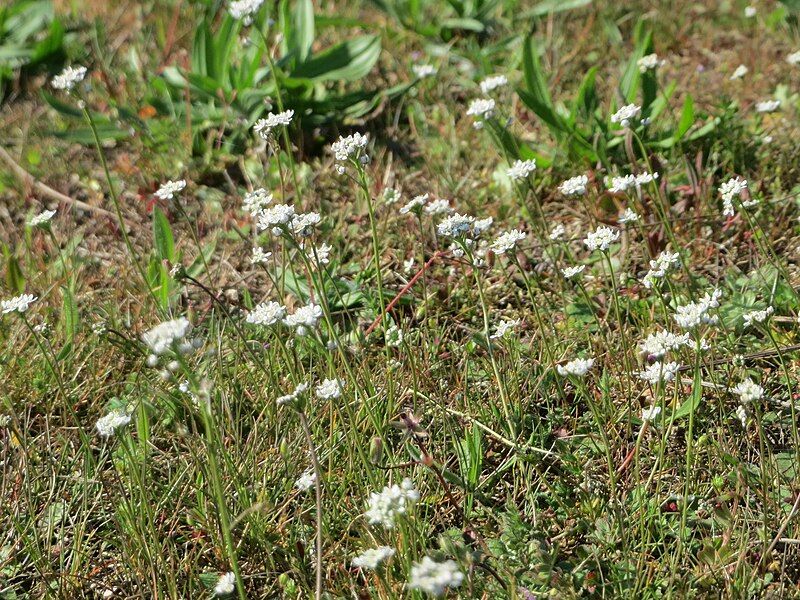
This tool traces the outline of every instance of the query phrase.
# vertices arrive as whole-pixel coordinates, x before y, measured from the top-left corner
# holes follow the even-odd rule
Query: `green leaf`
[[[522,13],[521,18],[540,17],[567,11],[586,6],[591,4],[592,0],[546,0],[536,5],[534,8]]]
[[[337,80],[352,81],[362,78],[368,74],[378,59],[381,49],[381,44],[379,36],[363,36],[347,41],[328,49],[298,66],[291,74],[293,78],[306,78],[316,81],[333,81]]]
[[[680,140],[692,126],[695,120],[694,103],[691,95],[687,93],[683,106],[680,120],[677,128],[672,138],[676,141]]]
[[[68,286],[62,286],[62,308],[64,316],[64,325],[65,343],[71,344],[77,331],[79,315],[73,292]]]
[[[527,91],[537,105],[541,105],[554,114],[555,114],[548,88],[547,81],[542,68],[538,55],[538,48],[533,36],[528,36],[523,45],[523,60],[524,78]]]
[[[315,35],[314,8],[311,0],[298,0],[295,6],[293,17],[293,26],[289,41],[289,45],[292,52],[296,55],[298,64],[306,62],[310,55]]]
[[[172,231],[168,220],[162,211],[156,206],[153,211],[153,225],[154,241],[158,257],[162,260],[167,260],[171,263],[175,262],[174,240]]]
[[[702,399],[702,383],[700,369],[695,369],[692,392],[691,396],[677,409],[674,415],[674,419],[680,419],[690,415],[697,409]]]
[[[24,292],[25,288],[25,279],[16,257],[12,255],[9,248],[5,245],[3,245],[3,253],[6,259],[6,268],[5,281],[8,288],[14,292],[20,294]]]

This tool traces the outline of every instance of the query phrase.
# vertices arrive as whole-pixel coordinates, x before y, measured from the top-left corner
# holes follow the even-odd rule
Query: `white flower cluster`
[[[594,365],[595,359],[590,357],[589,359],[575,359],[563,365],[557,365],[557,372],[564,377],[570,375],[578,377],[582,377],[586,375]]]
[[[6,300],[0,301],[0,312],[6,314],[14,312],[23,313],[28,310],[30,305],[38,298],[30,294],[23,294]]]
[[[720,185],[719,190],[723,203],[723,216],[734,216],[734,211],[733,202],[735,198],[740,198],[744,191],[748,189],[748,184],[747,180],[738,177],[734,177]]]
[[[759,385],[747,378],[736,385],[731,391],[738,396],[743,404],[748,404],[761,399],[764,394],[764,389]]]
[[[283,321],[284,325],[295,328],[297,335],[305,335],[307,329],[312,329],[316,327],[323,314],[322,308],[312,302],[308,304],[297,308],[294,313],[285,317]]]
[[[520,323],[519,318],[514,320],[506,320],[502,321],[498,324],[494,333],[489,337],[492,339],[501,339],[505,337],[508,333],[508,332],[512,331],[518,327]]]
[[[638,68],[641,73],[644,73],[650,70],[655,70],[665,65],[666,61],[659,58],[657,54],[653,53],[644,56],[637,61]]]
[[[96,422],[96,427],[97,431],[101,436],[106,437],[113,435],[116,430],[128,424],[131,420],[130,415],[124,411],[120,410],[113,410]]]
[[[142,336],[142,340],[148,347],[153,355],[159,356],[171,351],[175,350],[182,354],[188,354],[196,347],[191,341],[186,339],[192,329],[191,323],[184,316],[180,318],[163,322],[146,332]]]
[[[48,223],[55,216],[56,212],[55,210],[46,210],[29,219],[28,225],[33,228],[38,226],[42,226]]]
[[[242,206],[242,209],[256,219],[260,213],[266,209],[268,205],[272,203],[273,199],[273,195],[263,188],[258,188],[250,192],[245,195]]]
[[[295,387],[294,391],[288,394],[281,396],[276,399],[276,403],[280,406],[288,404],[296,400],[300,396],[307,391],[309,387],[307,383],[300,383]]]
[[[250,324],[264,326],[271,326],[281,321],[286,316],[286,308],[277,302],[271,301],[267,301],[259,304],[246,316],[246,322]]]
[[[503,254],[514,248],[518,242],[523,241],[526,237],[525,233],[519,230],[512,230],[501,233],[490,245],[491,250],[497,254]]]
[[[53,78],[51,82],[53,88],[61,90],[71,90],[75,85],[83,80],[87,72],[86,68],[82,66],[74,67],[68,66],[63,69],[61,73]]]
[[[168,200],[173,198],[175,194],[176,194],[183,190],[186,186],[186,180],[180,180],[174,181],[170,180],[162,184],[155,193],[155,196],[162,200]]]
[[[408,585],[410,589],[420,590],[435,597],[442,596],[448,588],[456,588],[463,582],[464,576],[454,561],[450,560],[439,563],[427,556],[419,563],[415,563],[412,567]]]
[[[384,334],[384,339],[387,346],[394,347],[398,347],[402,344],[404,337],[402,330],[395,325],[392,325],[388,328],[387,328]]]
[[[571,279],[582,273],[586,267],[585,263],[580,265],[572,266],[561,269],[561,272],[565,279]]]
[[[214,595],[218,597],[229,596],[235,591],[235,585],[236,581],[234,572],[229,572],[220,576],[217,581],[214,588]]]
[[[750,327],[755,323],[764,323],[774,312],[774,308],[770,306],[765,309],[752,311],[743,314],[744,327],[746,328]]]
[[[626,208],[622,215],[618,219],[618,224],[625,224],[638,222],[640,219],[640,215],[630,208]]]
[[[737,80],[743,78],[750,71],[744,64],[740,64],[734,71],[730,77],[730,80]]]
[[[308,237],[312,235],[316,226],[321,223],[321,218],[320,213],[312,212],[295,214],[289,224],[289,228],[294,235],[301,237]]]
[[[665,277],[670,270],[680,264],[680,253],[671,253],[667,251],[662,251],[656,259],[650,261],[650,269],[645,275],[642,280],[643,285],[648,289],[652,288],[656,281]]]
[[[257,216],[257,228],[262,231],[269,229],[276,235],[280,235],[283,231],[282,226],[286,226],[291,222],[295,215],[295,210],[293,206],[286,204],[280,204],[260,211]]]
[[[489,76],[480,82],[480,88],[483,94],[486,95],[498,88],[508,85],[508,80],[506,76],[501,74],[499,75]]]
[[[623,106],[614,113],[611,117],[611,123],[617,123],[624,128],[629,128],[633,120],[638,119],[641,113],[641,107],[634,104],[630,104]]]
[[[272,255],[272,252],[266,251],[260,247],[253,247],[250,260],[251,264],[262,264],[267,262]]]
[[[357,160],[362,164],[369,162],[369,158],[364,152],[369,140],[367,136],[357,132],[349,136],[342,136],[330,146],[337,163],[344,163]],[[337,170],[340,174],[344,173],[346,169],[344,164],[337,164]]]
[[[557,241],[562,239],[566,231],[564,226],[561,224],[556,224],[551,230],[548,237],[552,241]]]
[[[323,400],[340,398],[344,385],[343,381],[339,379],[324,379],[316,388],[315,393],[318,398]]]
[[[475,221],[474,217],[467,215],[463,215],[456,213],[442,220],[437,227],[437,233],[444,237],[459,238],[463,237],[470,233],[472,226]]]
[[[479,98],[472,101],[469,106],[467,112],[467,116],[472,116],[475,120],[473,127],[480,130],[483,127],[484,121],[492,118],[496,107],[496,103],[494,99],[488,98]]]
[[[253,129],[262,139],[267,140],[269,139],[274,129],[280,126],[288,126],[291,122],[293,118],[294,112],[293,110],[286,110],[286,111],[275,113],[270,112],[266,118],[259,119],[254,125]]]
[[[427,204],[424,208],[424,212],[429,215],[433,215],[448,214],[454,212],[448,200],[446,199],[439,198]]]
[[[639,373],[639,378],[645,381],[651,385],[657,385],[660,381],[669,382],[673,380],[680,367],[677,362],[664,363],[657,361],[647,366],[644,370]]]
[[[519,180],[527,178],[537,168],[535,159],[531,159],[529,160],[517,160],[506,172],[510,179],[515,180]]]
[[[616,176],[611,178],[608,187],[608,191],[614,193],[621,193],[633,188],[637,189],[658,179],[659,173],[644,172],[636,175],[630,174],[623,176]]]
[[[642,421],[654,421],[658,418],[662,411],[661,406],[654,406],[642,410],[641,417]]]
[[[427,64],[412,65],[412,72],[418,79],[422,79],[434,76],[437,72],[435,67],[431,65]]]
[[[580,175],[566,180],[561,183],[558,189],[563,195],[572,196],[585,195],[587,191],[588,180],[588,176],[584,175]]]
[[[690,346],[691,342],[689,333],[679,334],[674,334],[665,330],[650,333],[640,345],[640,349],[643,355],[649,359],[662,359],[668,352],[677,350],[683,346]]]
[[[428,201],[429,195],[428,193],[420,195],[414,196],[409,202],[399,209],[399,213],[404,215],[410,213],[419,214]]]
[[[302,473],[300,477],[295,481],[295,488],[302,492],[309,490],[316,482],[316,473],[312,469],[308,469]]]
[[[249,25],[253,22],[253,17],[261,7],[264,1],[265,0],[233,0],[229,5],[228,11],[234,19],[241,19],[245,25]]]
[[[366,550],[361,554],[352,560],[352,566],[363,569],[374,570],[382,563],[388,560],[395,554],[395,550],[387,546],[379,546],[379,547]]]
[[[400,485],[385,486],[381,492],[371,492],[368,504],[368,509],[365,514],[370,524],[379,524],[388,529],[394,527],[397,516],[406,514],[409,510],[419,499],[419,493],[410,479],[405,478]]]
[[[590,251],[594,251],[598,250],[603,251],[607,251],[612,243],[619,239],[620,235],[619,231],[605,226],[599,226],[598,229],[593,232],[588,233],[586,238],[584,239],[584,243]]]
[[[781,105],[781,101],[776,99],[777,100],[769,100],[761,101],[756,104],[756,112],[761,113],[769,113],[777,111]]]
[[[718,317],[709,314],[710,309],[719,307],[719,300],[722,294],[721,290],[715,290],[710,294],[706,294],[701,300],[677,307],[674,318],[679,327],[686,329],[690,329],[703,324],[715,325],[718,321]]]

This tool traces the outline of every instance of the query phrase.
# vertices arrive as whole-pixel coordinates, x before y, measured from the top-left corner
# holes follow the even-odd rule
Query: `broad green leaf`
[[[524,78],[528,94],[531,96],[535,104],[544,107],[550,112],[555,114],[548,88],[547,80],[544,74],[538,55],[538,48],[535,40],[533,36],[528,36],[523,45],[523,60]]]
[[[299,65],[291,74],[293,78],[307,78],[316,81],[333,81],[337,80],[352,81],[362,78],[368,74],[379,57],[381,49],[381,44],[379,36],[362,36],[337,45],[311,58],[304,63]]]
[[[298,64],[306,62],[310,55],[315,36],[314,9],[311,0],[297,0],[293,16],[293,26],[289,42],[291,50],[296,54]]]
[[[567,11],[586,6],[591,4],[592,0],[545,0],[536,5],[534,8],[522,13],[521,18],[540,17]]]
[[[154,241],[157,254],[160,260],[167,260],[171,263],[175,263],[174,237],[168,220],[162,211],[156,206],[153,211],[153,225]]]

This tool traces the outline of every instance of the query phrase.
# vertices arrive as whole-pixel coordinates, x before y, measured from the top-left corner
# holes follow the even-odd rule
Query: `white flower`
[[[302,237],[308,237],[313,234],[314,229],[321,221],[321,217],[319,213],[314,212],[294,214],[290,223],[290,230],[296,235]]]
[[[437,230],[439,236],[456,238],[464,236],[470,232],[471,226],[475,219],[470,216],[456,213],[449,216],[439,223]]]
[[[774,308],[770,306],[763,310],[756,310],[743,314],[744,326],[746,328],[751,326],[755,323],[762,323],[767,320],[768,317],[773,314]]]
[[[587,191],[588,180],[588,176],[584,175],[578,175],[580,176],[573,177],[562,182],[558,189],[563,195],[570,196],[585,195]]]
[[[161,355],[171,349],[188,335],[192,328],[191,324],[184,316],[180,318],[163,322],[143,334],[142,340],[149,348],[152,353],[156,355]]]
[[[436,597],[441,596],[446,592],[447,588],[455,588],[460,586],[463,581],[464,576],[454,561],[449,560],[439,563],[427,556],[412,566],[408,585],[409,589],[417,589]]]
[[[267,301],[259,304],[249,313],[245,319],[247,323],[255,325],[268,326],[274,325],[283,319],[286,313],[286,308],[277,302],[271,301]]]
[[[734,214],[733,200],[740,197],[744,191],[748,188],[748,184],[747,180],[737,177],[732,178],[720,185],[719,192],[723,201],[723,216],[733,216]]]
[[[493,217],[487,217],[483,219],[477,219],[473,222],[472,227],[472,234],[476,237],[480,235],[485,231],[489,229],[493,223]]]
[[[228,10],[231,16],[235,19],[241,19],[245,25],[249,25],[252,23],[253,17],[258,11],[265,0],[234,0],[230,2]]]
[[[786,62],[791,65],[794,66],[800,65],[800,50],[798,50],[786,56]]]
[[[360,555],[354,558],[351,563],[353,567],[371,570],[375,570],[379,565],[381,563],[389,559],[395,554],[395,550],[387,546],[380,546],[376,548],[366,550]]]
[[[561,270],[563,276],[567,279],[571,279],[581,273],[585,270],[586,266],[585,264],[581,264],[581,265],[566,267]]]
[[[236,579],[233,572],[229,572],[220,576],[214,588],[214,592],[215,596],[226,596],[232,594],[235,590]],[[242,1],[233,3],[236,4],[249,0],[240,0]]]
[[[611,117],[611,123],[619,123],[624,128],[629,128],[631,120],[637,119],[641,113],[641,107],[634,104],[627,104],[616,111]]]
[[[486,78],[480,82],[480,89],[484,95],[488,95],[492,91],[500,87],[507,85],[508,81],[507,77],[504,75],[494,75]]]
[[[131,421],[131,417],[125,412],[121,410],[114,410],[98,420],[96,423],[96,428],[99,434],[104,437],[108,437],[114,434],[115,430],[126,425]]]
[[[706,294],[702,299],[697,302],[692,302],[686,305],[677,307],[674,318],[679,327],[686,329],[690,329],[702,324],[708,324],[712,325],[717,323],[718,318],[708,314],[710,309],[719,307],[719,299],[723,293],[719,290],[715,290],[710,294]]]
[[[52,86],[56,89],[69,91],[73,88],[75,84],[81,82],[84,78],[87,72],[86,68],[82,66],[74,67],[68,66],[63,69],[61,73],[53,78],[51,82]]]
[[[315,328],[323,315],[321,307],[313,303],[297,308],[293,314],[284,318],[284,324],[290,327],[301,328],[299,327]]]
[[[30,294],[23,294],[7,300],[0,301],[0,312],[7,314],[13,312],[17,312],[22,313],[26,311],[33,302],[38,298]]]
[[[534,158],[530,160],[517,160],[506,172],[509,177],[513,180],[517,180],[524,179],[530,175],[536,168],[536,162]]]
[[[386,188],[383,192],[383,198],[384,202],[388,205],[394,204],[399,201],[401,197],[401,193],[397,190],[393,188]]]
[[[748,5],[744,10],[744,16],[747,18],[752,18],[756,16],[757,14],[757,8],[751,5]]]
[[[663,278],[672,268],[680,264],[680,257],[679,253],[671,253],[667,251],[662,251],[656,260],[651,260],[649,270],[642,280],[643,285],[649,289],[655,284],[655,280]]]
[[[496,105],[495,100],[490,98],[480,98],[472,101],[469,106],[466,114],[475,118],[474,128],[480,129],[483,125],[483,121],[492,118]]]
[[[494,333],[489,337],[492,339],[499,339],[504,338],[509,331],[513,331],[520,323],[520,319],[514,320],[506,320],[502,321],[498,324]]]
[[[639,221],[640,217],[636,212],[629,208],[627,208],[619,218],[617,223],[622,224],[633,223]]]
[[[388,346],[393,347],[398,347],[402,344],[404,337],[402,330],[395,325],[391,325],[385,332],[384,336],[385,342]]]
[[[561,224],[556,224],[552,229],[549,234],[549,239],[553,241],[557,241],[563,238],[565,231],[565,227]]]
[[[56,212],[55,210],[46,210],[31,218],[28,224],[32,228],[46,224],[55,216]]]
[[[316,257],[320,264],[328,264],[330,260],[330,254],[332,247],[325,243],[323,243],[316,247]]]
[[[299,396],[307,391],[309,387],[307,383],[301,383],[296,386],[293,392],[289,394],[281,396],[276,399],[276,403],[279,405],[284,405],[296,400]]]
[[[614,193],[619,193],[624,192],[636,186],[636,176],[630,173],[629,175],[612,177],[609,185],[608,186],[608,191]]]
[[[317,397],[324,400],[340,398],[343,388],[343,382],[338,379],[325,379],[322,383],[317,386],[315,392]]]
[[[732,75],[730,76],[730,80],[737,80],[742,78],[750,71],[744,64],[740,64],[734,71]]]
[[[413,271],[415,263],[415,259],[413,256],[408,259],[403,261],[403,269],[404,273],[409,274]]]
[[[302,492],[309,490],[316,482],[316,473],[312,470],[308,468],[295,482],[295,488]]]
[[[413,74],[419,79],[423,79],[429,77],[431,77],[435,75],[437,71],[435,67],[431,65],[427,64],[420,64],[418,65],[413,65],[412,70]]]
[[[642,410],[641,417],[642,421],[655,421],[659,416],[662,411],[661,406],[654,406]]]
[[[446,214],[453,212],[448,200],[444,199],[438,199],[431,202],[424,207],[425,214],[431,215]]]
[[[747,410],[743,405],[739,405],[736,410],[736,415],[738,419],[739,419],[741,423],[743,428],[747,426]]]
[[[257,223],[257,228],[260,230],[272,229],[289,224],[295,215],[295,210],[293,206],[285,204],[280,204],[258,212]]]
[[[619,239],[620,235],[619,231],[613,229],[606,226],[599,226],[597,230],[593,232],[590,232],[584,240],[584,243],[590,251],[600,250],[601,251],[607,251],[612,243]]]
[[[557,372],[563,376],[572,375],[578,377],[584,377],[594,365],[595,360],[593,357],[588,359],[577,359],[570,361],[564,365],[557,365]]]
[[[742,404],[747,404],[761,399],[764,394],[764,389],[750,379],[747,378],[735,386],[732,390],[733,393],[739,396]]]
[[[258,188],[246,194],[244,198],[242,207],[244,211],[250,214],[251,216],[256,217],[273,201],[273,195],[263,188]]]
[[[384,487],[381,492],[371,492],[368,504],[368,509],[365,514],[370,524],[380,524],[387,529],[394,527],[396,516],[406,514],[409,510],[419,499],[419,494],[411,480],[407,478],[402,481],[400,487],[396,484]]]
[[[643,172],[635,176],[635,183],[638,188],[639,187],[651,183],[659,178],[659,174],[656,172],[652,173],[648,172]]]
[[[777,111],[780,108],[781,102],[780,100],[767,100],[756,103],[756,111],[759,113],[769,113]]]
[[[266,252],[260,247],[253,247],[252,250],[251,259],[250,257],[251,264],[259,264],[266,263],[272,255],[272,252]]]
[[[656,361],[639,373],[639,378],[647,382],[652,385],[657,385],[660,381],[669,382],[673,380],[680,367],[677,362],[671,362],[666,364]]]
[[[269,140],[272,130],[280,126],[288,126],[291,122],[293,118],[294,112],[292,109],[277,113],[269,113],[266,118],[260,119],[256,122],[253,128],[256,133],[260,135],[262,139]]]
[[[173,181],[171,180],[163,183],[155,193],[155,196],[162,200],[172,199],[174,195],[183,190],[186,186],[186,180],[181,180]]]
[[[655,70],[664,65],[667,62],[664,60],[660,60],[657,54],[653,53],[644,56],[637,61],[637,64],[641,73],[645,73],[649,70]]]
[[[525,239],[526,235],[520,230],[510,230],[499,235],[490,245],[491,250],[497,254],[503,254],[515,247],[517,243]]]
[[[331,145],[331,149],[334,154],[336,161],[341,162],[345,162],[352,159],[357,159],[361,157],[361,153],[366,147],[368,143],[368,136],[358,132],[346,137],[341,136],[338,140]]]
[[[648,335],[640,345],[640,350],[646,357],[656,359],[661,359],[667,352],[676,350],[683,346],[687,346],[691,345],[689,332],[681,335],[662,330]]]
[[[412,212],[416,212],[420,209],[426,204],[428,200],[429,194],[424,194],[413,197],[407,204],[400,208],[399,213],[402,214],[407,214]]]

